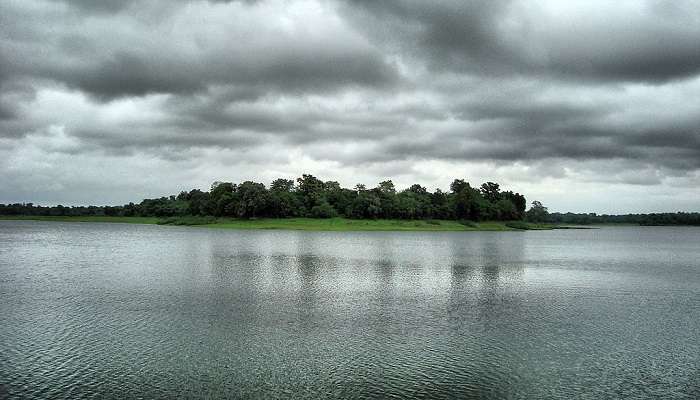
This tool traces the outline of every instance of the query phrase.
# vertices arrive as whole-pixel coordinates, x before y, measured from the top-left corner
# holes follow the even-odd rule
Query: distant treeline
[[[544,221],[559,224],[574,224],[579,225],[616,223],[621,224],[660,225],[700,225],[700,213],[676,212],[678,213],[661,213],[639,214],[611,215],[598,215],[594,213],[549,213]]]
[[[454,179],[448,193],[439,189],[431,192],[417,183],[404,190],[397,191],[391,180],[384,181],[369,189],[360,183],[352,189],[344,188],[336,181],[322,181],[311,175],[305,175],[295,180],[279,178],[266,187],[263,183],[248,181],[238,184],[227,182],[214,182],[209,191],[193,190],[165,197],[144,200],[137,204],[131,203],[121,206],[41,206],[30,203],[0,204],[0,215],[45,216],[110,216],[171,217],[194,216],[245,218],[277,218],[298,217],[329,218],[338,216],[357,219],[441,219],[471,221],[497,220],[504,221],[523,220],[556,224],[575,224],[580,225],[614,223],[649,225],[700,225],[700,213],[663,213],[612,215],[589,213],[549,213],[546,207],[536,200],[526,212],[526,200],[523,195],[509,191],[502,191],[498,183],[486,182],[476,189],[463,179]]]
[[[55,206],[49,207],[37,206],[30,203],[20,204],[0,205],[0,215],[81,216],[95,215],[122,216],[173,217],[186,215],[243,218],[267,217],[272,218],[301,217],[326,218],[339,216],[358,219],[444,219],[477,221],[488,220],[523,220],[526,216],[526,200],[523,195],[509,191],[502,191],[498,183],[488,182],[475,189],[466,180],[454,179],[448,193],[438,189],[432,192],[417,183],[404,190],[397,191],[391,180],[384,181],[372,189],[360,184],[353,189],[344,188],[336,181],[322,181],[311,175],[305,174],[295,181],[288,179],[276,179],[268,188],[262,183],[248,181],[238,184],[227,182],[215,182],[207,192],[196,189],[175,195],[153,199],[146,199],[137,204],[131,203],[121,206],[103,206],[75,207]]]

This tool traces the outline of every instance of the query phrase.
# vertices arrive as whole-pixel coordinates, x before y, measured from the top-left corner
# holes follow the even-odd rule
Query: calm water
[[[421,233],[237,231],[116,224],[0,221],[0,397],[46,398],[113,397],[171,398],[175,397],[404,398],[699,398],[700,392],[700,228],[637,227],[531,232]]]

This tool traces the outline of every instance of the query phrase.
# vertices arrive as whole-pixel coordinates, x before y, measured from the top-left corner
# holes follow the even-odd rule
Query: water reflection
[[[496,234],[484,234],[473,237],[465,236],[462,241],[451,241],[450,264],[452,290],[459,291],[465,284],[471,286],[477,285],[482,290],[495,290],[504,285],[516,285],[524,279],[524,271],[525,265],[520,261],[524,258],[525,250],[524,236],[520,234],[514,234],[505,238]],[[469,264],[465,264],[464,259],[473,261]]]
[[[298,308],[300,319],[303,324],[314,324],[318,321],[314,316],[320,309],[319,303],[325,300],[329,300],[326,296],[322,297],[320,296],[321,285],[319,276],[322,266],[321,260],[317,257],[309,254],[302,254],[294,259],[300,283],[297,299]]]
[[[697,398],[700,288],[697,244],[700,240],[700,230],[685,230],[680,234],[639,229],[627,236],[619,232],[436,233],[236,231],[95,224],[58,224],[0,222],[0,385],[13,397],[108,397],[118,392],[126,397],[169,398],[173,397],[512,398],[604,398],[611,393],[633,398]],[[645,241],[655,242],[651,250],[637,244]]]
[[[476,278],[476,271],[478,267],[470,265],[466,265],[458,262],[460,260],[453,260],[453,264],[451,266],[451,292],[458,292],[462,291],[465,287],[470,285]]]
[[[394,290],[395,286],[394,282],[397,265],[386,259],[381,259],[373,264],[374,277],[378,288],[382,298],[390,299],[394,297]]]

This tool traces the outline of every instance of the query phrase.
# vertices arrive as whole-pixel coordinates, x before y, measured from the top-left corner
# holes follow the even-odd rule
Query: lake
[[[664,227],[607,227],[602,229],[511,232],[352,232],[244,231],[125,224],[0,221],[0,397],[45,398],[132,398],[221,397],[300,398],[511,398],[515,399],[700,398],[700,228]]]

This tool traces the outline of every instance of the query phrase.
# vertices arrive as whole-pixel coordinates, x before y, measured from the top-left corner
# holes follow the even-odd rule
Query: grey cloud
[[[34,90],[30,87],[21,82],[0,82],[0,138],[18,138],[35,129],[40,126],[29,119],[25,119],[20,110],[20,105],[32,100],[35,95]]]
[[[220,35],[212,37],[205,26],[198,27],[199,21],[182,9],[165,2],[150,3],[161,4],[171,10],[156,21],[141,20],[138,10],[131,9],[119,15],[98,17],[106,27],[116,26],[123,31],[113,33],[113,39],[105,36],[111,34],[88,19],[54,9],[29,19],[27,24],[19,25],[11,21],[24,18],[29,11],[23,9],[13,10],[2,20],[10,26],[10,31],[0,39],[0,79],[9,80],[15,77],[31,77],[55,80],[104,100],[155,93],[192,93],[214,85],[228,84],[254,88],[262,93],[277,92],[306,93],[341,89],[347,87],[384,87],[396,84],[400,78],[394,66],[385,60],[379,51],[341,27],[329,27],[329,35],[338,35],[337,40],[319,35],[304,29],[288,30],[278,27],[266,29],[262,23],[258,35],[253,21],[244,21],[247,27],[228,21],[230,28],[223,27]],[[176,19],[187,31],[176,32],[174,37],[168,36],[169,18]],[[201,6],[202,17],[214,16],[218,8],[205,7],[206,2],[194,2],[192,6]],[[262,13],[249,4],[241,13]],[[81,8],[90,2],[78,2]],[[46,28],[46,23],[52,24],[51,30]]]
[[[398,46],[401,52],[409,53],[416,51],[423,53],[415,55],[421,58],[425,57],[429,64],[439,69],[455,68],[490,74],[506,68],[511,72],[513,60],[508,51],[506,44],[502,43],[494,29],[494,22],[507,6],[510,1],[498,0],[483,0],[469,2],[455,1],[440,1],[432,2],[392,0],[379,2],[361,0],[348,2],[356,7],[345,8],[356,22],[374,34],[390,41],[400,39]]]
[[[0,142],[5,164],[21,166],[37,185],[52,181],[55,174],[73,191],[83,183],[71,184],[71,173],[84,169],[111,174],[100,159],[139,165],[177,165],[201,175],[181,177],[188,183],[222,177],[231,170],[248,177],[331,170],[350,179],[360,176],[378,180],[395,177],[405,182],[469,173],[467,166],[481,165],[482,176],[497,166],[510,172],[502,177],[535,186],[540,178],[639,185],[674,185],[692,190],[700,170],[700,111],[691,102],[700,95],[700,12],[693,1],[606,2],[497,0],[468,2],[403,0],[369,1],[194,1],[136,0],[121,2],[15,0],[0,5]],[[123,165],[125,187],[135,191],[144,179],[139,168]],[[27,185],[4,176],[4,183],[24,193],[36,193]]]
[[[122,12],[134,6],[134,3],[144,3],[144,0],[49,0],[58,3],[66,4],[65,5],[88,13],[105,14]],[[237,2],[249,4],[254,4],[259,0],[203,0],[212,3],[222,3]],[[196,2],[191,0],[170,0],[174,2]]]
[[[139,96],[151,93],[174,93],[189,92],[202,88],[203,82],[198,74],[187,74],[186,71],[193,69],[183,66],[173,69],[171,64],[156,60],[148,61],[135,55],[121,52],[111,56],[108,60],[93,66],[87,66],[77,70],[59,71],[55,76],[62,76],[62,81],[79,88],[97,97],[107,99],[125,96]]]
[[[16,113],[14,108],[12,105],[0,100],[0,121],[8,120],[13,119],[16,117]]]
[[[638,3],[639,9],[630,10],[604,2],[596,3],[597,7],[585,9],[574,17],[548,14],[544,3],[507,0],[466,2],[454,0],[428,2],[413,0],[390,0],[380,2],[351,1],[352,6],[345,9],[357,24],[375,35],[389,41],[400,38],[396,44],[402,54],[410,54],[437,70],[452,70],[487,76],[502,75],[546,76],[553,78],[569,80],[662,82],[694,76],[700,73],[700,12],[695,1],[676,2],[672,5],[654,0]],[[393,30],[382,28],[384,20],[394,21]]]
[[[637,26],[624,30],[612,30],[606,33],[603,26],[599,32],[596,27],[592,27],[579,37],[568,36],[554,40],[549,45],[550,61],[544,64],[544,68],[550,68],[565,75],[615,81],[628,81],[661,82],[673,79],[680,79],[694,76],[700,73],[700,47],[697,42],[700,37],[699,19],[691,28],[682,27],[654,26],[653,20],[640,20]]]
[[[133,3],[139,0],[122,0],[118,1],[104,0],[50,0],[58,3],[62,3],[70,7],[74,7],[84,11],[98,13],[111,13],[120,11],[129,7]]]
[[[213,57],[200,60],[188,60],[185,55],[172,54],[154,55],[139,55],[121,52],[112,55],[105,61],[75,69],[55,72],[50,76],[61,77],[61,81],[102,99],[130,96],[139,96],[152,93],[190,93],[202,90],[211,85],[233,84],[259,91],[260,94],[271,92],[295,92],[299,93],[331,90],[348,86],[384,86],[393,84],[397,79],[390,65],[382,61],[377,54],[357,52],[319,52],[297,48],[294,52],[281,51],[278,59],[255,61],[252,53],[247,61],[242,54],[238,59],[217,59]]]
[[[78,138],[84,143],[86,147],[95,150],[106,150],[111,154],[132,154],[136,152],[146,152],[159,154],[161,150],[166,149],[168,154],[172,152],[182,152],[193,148],[222,147],[241,149],[261,144],[263,138],[234,132],[209,131],[205,132],[171,132],[166,135],[158,129],[138,130],[112,130],[103,128],[99,130],[82,130],[71,132],[72,136]]]
[[[351,164],[359,159],[365,162],[388,161],[398,159],[444,159],[460,161],[472,161],[533,162],[544,159],[599,160],[639,160],[674,170],[694,170],[700,168],[700,135],[692,119],[682,125],[672,121],[648,121],[645,127],[637,128],[638,121],[630,121],[623,127],[609,122],[610,115],[626,111],[613,104],[606,107],[590,106],[573,106],[567,102],[543,105],[525,97],[522,103],[503,101],[500,107],[490,103],[474,106],[468,104],[455,115],[465,118],[453,120],[451,126],[433,131],[410,135],[386,136],[377,143],[346,163]],[[417,127],[408,125],[404,129],[411,132],[420,132]]]

